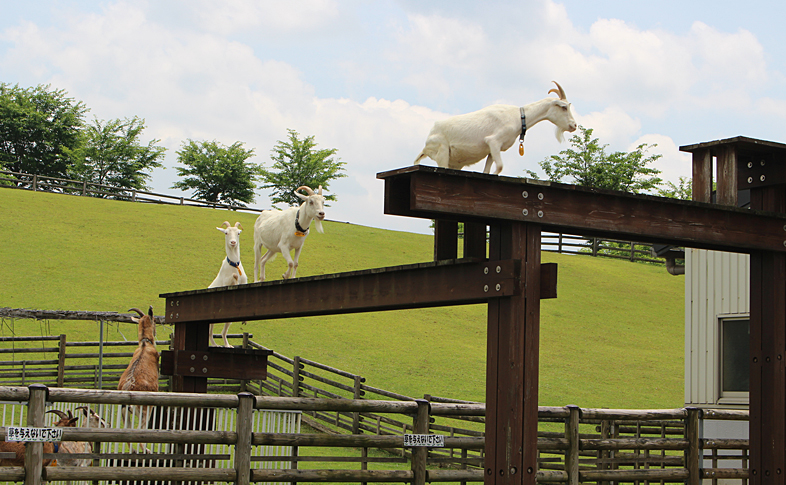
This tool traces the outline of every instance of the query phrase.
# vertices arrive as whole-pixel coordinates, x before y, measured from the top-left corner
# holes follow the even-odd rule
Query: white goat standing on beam
[[[263,211],[256,221],[254,231],[254,251],[255,255],[254,276],[254,281],[265,281],[265,264],[274,259],[279,251],[288,263],[287,271],[281,276],[285,279],[294,278],[298,267],[298,259],[309,231],[310,224],[313,221],[317,231],[323,233],[322,222],[325,218],[324,205],[325,198],[322,194],[322,186],[320,185],[316,194],[311,188],[303,185],[294,191],[295,195],[304,202],[298,207],[294,206],[282,211],[274,210]],[[261,251],[263,246],[268,251],[262,256]],[[308,195],[300,194],[299,190],[305,190]],[[294,249],[294,257],[290,257],[290,251]]]
[[[225,234],[225,245],[226,257],[222,262],[221,266],[217,275],[208,288],[231,286],[242,284],[247,284],[248,280],[247,275],[242,265],[240,258],[240,253],[239,236],[242,231],[242,226],[240,222],[236,222],[234,227],[230,226],[230,222],[224,221],[221,227],[215,228]],[[232,348],[227,339],[227,335],[231,322],[226,322],[222,331],[222,335],[224,347]],[[214,324],[210,324],[210,345],[217,346],[214,337]]]
[[[503,167],[501,153],[511,147],[519,135],[520,141],[519,153],[523,156],[523,141],[526,130],[543,120],[548,120],[556,125],[556,136],[558,141],[562,143],[564,131],[572,132],[576,130],[577,124],[571,113],[570,105],[561,86],[553,80],[557,87],[548,92],[557,94],[559,98],[546,98],[521,107],[510,105],[493,105],[471,113],[456,116],[436,122],[428,135],[425,146],[414,162],[415,166],[426,156],[433,159],[439,167],[457,169],[477,163],[486,157],[486,162],[483,172],[490,173],[492,161],[495,166],[495,174],[499,174]]]
[[[117,390],[130,391],[150,391],[154,392],[159,390],[159,354],[155,348],[156,329],[152,306],[150,305],[148,315],[143,314],[140,309],[134,308],[129,310],[137,313],[139,318],[132,317],[132,321],[138,325],[138,347],[134,352],[130,362],[120,378]],[[132,412],[138,416],[140,421],[140,427],[147,428],[148,424],[149,406],[131,406]],[[127,416],[123,416],[123,426],[127,425]],[[141,444],[140,448],[145,452],[149,451]]]

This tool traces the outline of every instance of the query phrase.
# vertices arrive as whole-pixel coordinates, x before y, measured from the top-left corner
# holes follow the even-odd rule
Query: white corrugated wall
[[[712,405],[717,403],[720,396],[719,383],[719,317],[745,314],[749,313],[749,256],[745,254],[730,253],[686,248],[685,315],[685,405]]]

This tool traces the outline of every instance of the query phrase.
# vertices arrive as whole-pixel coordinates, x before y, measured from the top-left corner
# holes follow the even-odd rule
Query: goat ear
[[[138,324],[140,320],[140,319],[135,317],[131,317],[132,322]]]
[[[221,227],[217,227],[215,228],[225,234],[226,234],[226,229],[225,229]]]

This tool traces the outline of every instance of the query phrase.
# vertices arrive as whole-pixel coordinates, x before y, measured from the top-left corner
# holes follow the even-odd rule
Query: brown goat
[[[59,448],[58,453],[83,454],[88,454],[93,452],[92,443],[80,441],[61,441]],[[96,413],[86,406],[81,406],[76,408],[77,411],[81,411],[82,415],[87,418],[88,426],[92,428],[109,427],[109,424],[105,421]],[[93,460],[78,458],[68,458],[60,457],[57,464],[61,466],[90,466]],[[67,415],[63,411],[55,410],[49,411],[55,413],[62,419],[76,420],[78,417],[74,418],[70,410]]]
[[[156,330],[152,307],[150,305],[148,315],[144,315],[139,309],[133,308],[129,310],[138,313],[140,318],[131,318],[138,326],[138,337],[139,345],[135,351],[128,366],[121,376],[118,386],[118,390],[131,391],[159,391],[159,355],[155,346]],[[131,412],[140,418],[140,428],[147,428],[149,406],[131,406]],[[123,426],[128,426],[127,420],[124,416]]]
[[[24,467],[26,444],[25,442],[12,442],[0,441],[0,452],[9,453],[15,453],[16,457],[12,459],[0,459],[0,466],[13,466]],[[58,410],[51,410],[46,413],[57,413],[61,419],[53,425],[56,427],[75,427],[78,417],[68,416]],[[43,442],[43,453],[56,453],[59,447],[59,443],[49,442]],[[49,459],[43,459],[43,466],[49,466],[54,461]]]

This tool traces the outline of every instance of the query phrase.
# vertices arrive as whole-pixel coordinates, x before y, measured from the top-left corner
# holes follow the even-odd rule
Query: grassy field
[[[163,314],[163,301],[158,294],[206,287],[212,281],[224,256],[223,235],[214,228],[225,220],[241,222],[246,229],[241,238],[241,253],[246,271],[253,272],[253,223],[256,215],[200,208],[134,203],[4,189],[0,191],[0,306],[46,309],[120,311],[152,304],[157,315]],[[588,257],[543,253],[543,261],[559,263],[558,299],[542,302],[540,378],[540,405],[576,404],[585,407],[658,408],[683,406],[683,277],[670,276],[663,267]],[[298,355],[366,377],[367,384],[415,397],[425,394],[482,401],[485,393],[485,305],[268,321],[233,325],[231,332],[249,331],[259,343],[290,357]],[[432,237],[327,221],[324,234],[312,233],[300,258],[299,277],[427,261],[432,258]],[[0,331],[3,336],[67,333],[69,340],[98,340],[98,325],[92,322],[38,322],[5,320]],[[108,339],[135,338],[135,327],[124,324],[110,328]],[[286,262],[280,257],[268,266],[268,279],[279,279]]]

